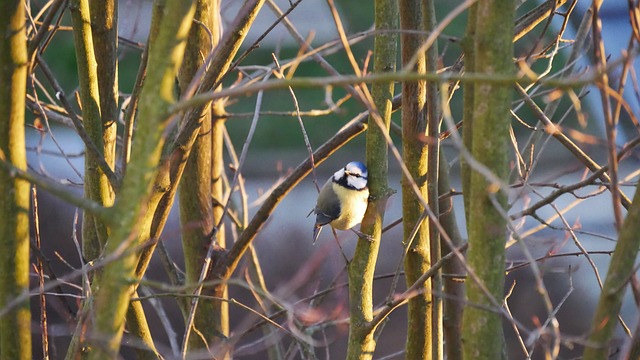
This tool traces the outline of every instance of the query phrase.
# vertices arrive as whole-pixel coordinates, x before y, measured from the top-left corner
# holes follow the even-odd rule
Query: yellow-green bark
[[[447,360],[463,360],[461,335],[462,329],[462,318],[464,310],[465,287],[464,282],[457,278],[450,276],[443,280],[443,286],[446,296],[443,300],[443,314],[442,323],[445,346],[444,350]],[[449,167],[444,152],[440,150],[439,177],[438,182],[440,198],[439,203],[439,221],[454,246],[460,247],[463,243],[459,230],[453,205],[453,196],[446,194],[452,190],[449,178]],[[442,272],[451,275],[465,275],[465,269],[461,259],[454,257],[443,265]],[[452,251],[441,238],[443,256]]]
[[[118,0],[89,0],[92,35],[96,65],[102,131],[103,154],[106,162],[111,168],[115,170],[116,150],[117,120],[119,115],[118,96],[118,23],[117,19],[118,9]],[[113,191],[110,198],[105,198],[110,201],[104,204],[111,207],[113,201]]]
[[[24,1],[8,0],[0,3],[0,24],[3,36],[0,43],[0,161],[7,162],[20,169],[26,170],[25,127],[25,100],[27,69],[27,57],[25,11]],[[16,179],[8,170],[0,170],[0,193],[4,197],[0,203],[0,301],[0,309],[3,309],[29,288],[29,238],[30,186],[27,181]],[[12,305],[12,309],[0,318],[0,360],[31,360],[31,319],[28,297],[25,300]]]
[[[434,214],[439,214],[439,193],[438,188],[440,143],[439,139],[441,115],[439,93],[439,82],[427,82],[426,87],[426,97],[427,145],[428,149],[427,156],[427,202]],[[427,325],[431,328],[432,348],[431,354],[423,354],[421,358],[437,360],[443,358],[443,302],[440,296],[431,295],[431,324]],[[427,263],[434,264],[438,262],[441,256],[440,239],[438,229],[429,218],[429,238],[430,258]],[[434,0],[424,0],[424,29],[428,32],[436,31],[437,26]],[[426,65],[426,72],[437,73],[439,58],[438,43],[436,39],[427,50],[425,55]],[[433,294],[439,294],[443,292],[442,271],[438,270],[431,279],[431,289],[426,289]],[[418,276],[423,274],[414,274]]]
[[[199,279],[211,238],[213,229],[222,216],[222,206],[212,206],[212,198],[219,204],[223,202],[222,174],[224,170],[223,145],[224,120],[216,119],[213,127],[211,108],[207,107],[202,110],[199,120],[201,124],[198,135],[193,144],[182,178],[179,191],[180,213],[182,239],[185,262],[186,283],[195,285]],[[187,92],[190,83],[205,59],[217,44],[220,37],[220,3],[216,0],[197,0],[195,18],[199,22],[191,29],[184,60],[179,77],[181,93]],[[219,342],[228,335],[228,311],[226,302],[208,299],[203,299],[199,303],[194,323],[194,327],[201,336],[190,336],[188,346],[190,350],[206,349],[208,345]],[[224,247],[224,228],[219,228],[216,235],[217,245]],[[204,295],[215,295],[205,290]],[[225,110],[220,107],[218,115]],[[208,343],[203,343],[202,338],[207,339]]]
[[[406,176],[402,177],[402,191],[404,242],[408,248],[404,264],[406,281],[409,286],[431,267],[430,226],[428,219],[422,216],[424,210],[418,196],[428,202],[429,194],[427,175],[429,168],[429,148],[425,140],[427,133],[426,94],[426,80],[406,81],[402,83],[402,141],[404,162],[419,191],[419,195],[414,192],[414,187]],[[432,280],[428,279],[424,284],[424,291],[411,298],[408,304],[408,313],[406,359],[418,359],[431,356],[433,336],[432,329],[432,306],[431,292]],[[424,53],[416,53],[425,37],[414,32],[423,30],[424,25],[422,0],[400,0],[400,17],[401,29],[413,31],[402,33],[401,38],[403,65],[413,58],[417,60],[412,71],[419,73],[426,73],[426,58]]]
[[[105,154],[102,119],[101,120],[96,56],[94,49],[89,10],[89,0],[72,0],[69,4],[73,25],[73,30],[79,82],[79,91],[82,104],[83,126],[90,140],[96,147],[101,156]],[[96,157],[99,155],[87,150],[85,154],[84,191],[86,197],[106,206],[110,206],[113,202],[113,190],[104,172],[98,167]],[[83,216],[82,236],[84,257],[89,260],[93,260],[98,257],[108,237],[108,229],[102,222],[85,212]]]
[[[116,356],[119,348],[125,321],[125,315],[134,287],[138,253],[136,247],[140,245],[140,221],[147,209],[146,205],[157,170],[164,140],[163,138],[169,106],[175,101],[173,90],[174,80],[181,62],[188,33],[191,26],[195,7],[192,1],[168,0],[165,9],[172,17],[165,17],[149,56],[149,69],[155,70],[149,72],[140,96],[136,138],[132,148],[132,156],[118,198],[112,210],[111,235],[105,249],[105,257],[112,257],[93,282],[94,305],[90,330],[90,359],[110,359]]]
[[[467,279],[467,298],[470,303],[493,308],[502,306],[504,281],[506,222],[501,212],[505,210],[507,200],[499,185],[491,183],[486,177],[470,167],[469,181],[464,189],[465,195],[468,199],[467,223],[469,240],[467,263],[493,298],[489,298],[481,288],[471,278]],[[465,113],[465,125],[472,123],[471,155],[500,179],[506,180],[508,173],[508,149],[512,87],[478,81],[473,86],[473,104],[465,103],[465,107],[472,106]],[[496,76],[513,74],[513,45],[514,3],[496,0],[482,0],[477,3],[477,8],[468,26],[476,28],[472,38],[468,38],[468,46],[473,46],[474,60],[472,69],[468,65],[466,71]],[[504,355],[504,338],[501,314],[472,306],[467,306],[463,318],[463,335],[464,357],[468,359],[501,359]]]
[[[349,301],[350,323],[347,355],[347,359],[372,359],[375,348],[374,331],[378,324],[371,324],[373,317],[373,280],[381,238],[385,208],[390,192],[388,185],[388,147],[385,135],[389,130],[394,92],[394,82],[372,84],[371,92],[377,113],[369,116],[366,146],[366,162],[369,174],[368,183],[371,200],[361,226],[361,231],[372,236],[373,241],[359,238],[353,258],[348,267],[349,281]],[[376,35],[374,42],[374,73],[395,72],[397,52],[397,34],[382,32]],[[375,19],[376,29],[383,30],[398,29],[398,4],[392,0],[375,0]]]
[[[192,145],[197,137],[199,128],[201,124],[198,120],[203,107],[210,105],[210,100],[193,108],[186,112],[184,125],[171,146],[170,153],[164,158],[154,182],[154,191],[150,197],[148,206],[150,210],[142,221],[142,227],[148,239],[159,236],[166,222],[177,188],[177,181],[181,178]],[[258,12],[264,3],[264,0],[250,0],[246,6],[251,7],[250,12],[245,14],[242,18],[232,24],[236,26],[233,30],[226,32],[206,73],[200,86],[201,92],[211,90],[211,86],[218,82],[229,68],[235,56]],[[138,268],[138,274],[144,273],[155,247],[153,244],[144,249]]]

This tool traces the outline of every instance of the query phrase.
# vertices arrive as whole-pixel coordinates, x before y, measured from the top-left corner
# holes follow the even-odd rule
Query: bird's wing
[[[337,216],[332,217],[320,211],[316,211],[316,219],[315,224],[317,227],[325,225],[329,223],[337,218]]]
[[[332,188],[333,183],[330,178],[325,185],[324,185],[319,194],[317,204],[325,204],[321,210],[317,205],[314,211],[316,214],[316,226],[322,226],[327,224],[339,217],[341,211],[338,197]]]
[[[314,226],[313,235],[313,243],[314,245],[319,236],[320,232],[322,228],[321,226],[316,226],[318,225]]]

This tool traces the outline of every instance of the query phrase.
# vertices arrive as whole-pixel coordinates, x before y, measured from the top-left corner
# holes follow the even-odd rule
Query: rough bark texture
[[[429,170],[428,153],[429,148],[425,140],[427,133],[426,96],[426,81],[421,80],[416,82],[405,81],[402,85],[402,139],[404,162],[418,188],[420,195],[416,194],[410,180],[403,176],[402,183],[404,242],[408,249],[404,265],[408,287],[431,267],[430,234],[430,223],[422,216],[424,209],[418,198],[419,195],[428,202],[428,193],[427,174]],[[406,353],[406,359],[419,359],[432,354],[432,303],[431,294],[428,290],[417,294],[408,303],[408,323]],[[401,34],[401,53],[402,63],[405,64],[415,56],[416,64],[412,71],[419,73],[426,73],[426,61],[425,54],[415,54],[425,37],[414,32],[407,32]],[[401,29],[414,31],[423,30],[424,20],[421,0],[400,0],[400,17]],[[424,284],[424,289],[431,289],[432,282],[429,278]]]
[[[588,343],[594,345],[585,347],[584,360],[591,360],[608,358],[610,349],[609,343],[612,339],[618,322],[617,317],[620,311],[623,299],[631,276],[635,270],[634,266],[638,252],[640,239],[638,235],[640,231],[640,190],[636,188],[633,201],[619,234],[618,241],[611,259],[610,264],[592,323]]]
[[[495,206],[506,207],[506,197],[497,183],[493,184],[477,171],[471,169],[469,182],[464,190],[469,202],[467,223],[469,236],[468,265],[476,274],[483,287],[491,294],[493,301],[475,281],[467,279],[467,295],[469,303],[496,308],[502,305],[504,281],[506,220]],[[510,116],[509,111],[513,87],[482,82],[476,82],[473,88],[473,105],[465,103],[465,107],[471,105],[470,118],[465,118],[465,126],[470,120],[473,124],[471,153],[475,160],[483,164],[499,178],[506,180],[508,173],[508,149]],[[473,68],[467,67],[467,72],[497,75],[510,75],[514,70],[512,62],[513,46],[514,3],[495,0],[483,0],[478,3],[474,18],[469,18],[469,26],[475,26],[475,34],[471,40],[475,57]],[[502,317],[497,313],[470,306],[465,309],[463,327],[464,357],[470,359],[498,359],[504,357],[504,336],[502,328]]]
[[[217,206],[217,216],[214,216],[214,210],[212,206],[212,197],[220,203],[224,202],[222,189],[223,149],[222,137],[224,121],[216,121],[215,130],[212,134],[212,124],[211,107],[205,107],[200,116],[201,126],[198,135],[192,147],[182,178],[179,191],[180,215],[185,262],[186,282],[190,284],[197,284],[204,262],[214,226],[221,217],[221,207]],[[219,1],[211,0],[197,0],[195,17],[196,25],[191,28],[184,59],[179,78],[181,92],[186,93],[190,84],[197,72],[219,41],[220,35]],[[191,336],[188,346],[190,350],[203,349],[209,344],[203,342],[202,338],[214,343],[228,335],[228,314],[226,302],[214,300],[201,300],[195,318],[194,327],[203,336]],[[224,229],[217,229],[217,244],[224,247]],[[214,295],[204,290],[205,295]],[[212,174],[216,169],[217,175]]]
[[[463,276],[465,273],[465,268],[461,260],[455,257],[443,264],[442,272],[449,275],[443,282],[444,292],[447,296],[444,300],[443,309],[443,336],[446,345],[444,350],[447,360],[463,360],[461,335],[462,333],[462,319],[464,310],[465,286],[463,280],[451,276]],[[439,204],[439,209],[440,213],[439,220],[444,230],[451,240],[454,246],[459,247],[463,244],[463,240],[460,235],[453,205],[453,196],[444,197],[445,194],[452,190],[449,178],[449,166],[443,151],[440,151],[439,176],[439,194],[442,194]],[[443,239],[442,244],[442,255],[448,254],[450,250]]]
[[[203,109],[212,103],[209,101],[192,108],[187,112],[183,126],[170,148],[171,152],[163,160],[154,182],[153,192],[149,198],[148,206],[149,210],[142,222],[143,233],[144,240],[158,238],[166,222],[177,191],[177,183],[182,176],[192,146],[199,133],[199,128],[201,124],[198,120]],[[201,92],[209,91],[225,75],[256,16],[264,3],[264,0],[249,0],[224,35],[220,42],[220,46],[216,47],[214,56],[199,87]],[[144,274],[156,244],[152,244],[143,249],[138,265],[137,274]],[[213,177],[217,173],[216,169],[212,169]]]
[[[463,126],[462,130],[463,144],[468,151],[472,150],[473,130],[473,115],[474,93],[475,84],[471,81],[467,81],[462,84],[463,92]],[[469,9],[469,14],[467,28],[462,43],[464,51],[464,61],[466,70],[475,68],[475,51],[473,41],[476,31],[475,21],[478,4],[473,4]],[[470,187],[470,168],[463,156],[460,160],[462,190],[467,192]],[[465,219],[469,219],[469,201],[470,197],[465,195],[463,198]]]
[[[361,226],[361,231],[372,236],[373,242],[359,238],[353,258],[349,266],[349,288],[350,326],[347,359],[372,359],[375,348],[374,331],[377,324],[371,324],[373,317],[373,280],[382,232],[385,208],[390,191],[388,187],[388,147],[385,135],[389,130],[394,92],[394,82],[372,84],[371,94],[378,113],[370,115],[366,146],[367,166],[369,174],[368,184],[371,200]],[[395,71],[397,52],[397,35],[390,33],[382,33],[375,36],[374,51],[374,73]],[[375,0],[375,19],[376,29],[383,30],[398,29],[398,11],[397,2],[390,0]]]
[[[79,92],[82,105],[83,126],[90,140],[97,148],[100,156],[104,156],[103,128],[100,110],[100,97],[99,93],[96,56],[94,49],[88,0],[72,0],[69,4],[72,19],[75,49],[79,82]],[[113,191],[107,177],[97,165],[97,155],[90,151],[86,151],[85,160],[84,183],[84,192],[86,197],[106,206],[113,205]],[[83,255],[88,260],[94,260],[100,255],[102,248],[108,239],[108,229],[103,223],[90,214],[84,212],[83,217],[82,237],[83,245]]]
[[[91,26],[96,65],[102,129],[102,140],[105,160],[112,170],[115,170],[116,150],[117,121],[119,112],[118,101],[118,24],[117,20],[118,0],[90,0],[89,4],[91,19]],[[112,190],[110,198],[104,199],[109,201],[105,206],[112,206],[114,195]]]
[[[439,191],[438,187],[440,143],[439,139],[441,114],[439,92],[439,82],[428,82],[426,86],[426,108],[428,157],[427,162],[427,187],[428,197],[427,201],[434,214],[439,214]],[[443,301],[441,297],[431,295],[431,310],[432,314],[431,323],[432,350],[431,354],[425,354],[422,358],[438,360],[443,358]],[[440,239],[438,229],[429,218],[429,229],[430,265],[438,262],[441,256]],[[436,31],[437,24],[434,0],[423,0],[424,14],[424,29],[428,32]],[[439,54],[437,39],[426,51],[426,72],[437,74]],[[442,271],[438,270],[431,279],[431,294],[439,294],[443,292]]]
[[[27,58],[25,9],[23,1],[12,0],[0,2],[0,24],[3,36],[0,43],[0,161],[7,162],[20,169],[27,170],[24,127],[25,123],[25,101],[27,66]],[[4,197],[0,203],[0,281],[0,309],[4,309],[9,304],[19,295],[28,290],[29,284],[29,230],[30,186],[27,181],[16,179],[9,171],[2,169],[0,173],[0,193]],[[31,359],[31,318],[28,298],[18,304],[13,304],[13,309],[0,318],[0,359]]]
[[[149,56],[149,68],[155,70],[149,73],[140,96],[139,113],[136,136],[132,149],[132,156],[120,192],[120,200],[114,206],[111,227],[112,233],[105,250],[105,256],[113,258],[94,279],[93,288],[94,297],[93,322],[91,326],[90,359],[109,359],[117,356],[124,325],[125,313],[134,288],[132,282],[134,278],[138,258],[136,248],[139,244],[140,222],[143,215],[160,159],[163,142],[162,136],[165,128],[169,105],[174,102],[173,88],[174,80],[181,62],[188,32],[192,23],[195,6],[191,1],[168,0],[165,8],[170,17],[165,17]]]

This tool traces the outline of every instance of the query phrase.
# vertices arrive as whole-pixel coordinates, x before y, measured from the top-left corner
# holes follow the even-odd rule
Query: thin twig
[[[44,279],[44,268],[42,259],[38,258],[35,266],[38,277],[38,283],[40,291],[40,326],[42,333],[41,337],[42,343],[43,359],[49,359],[49,334],[47,320],[47,316],[46,297],[44,289],[45,280]],[[41,244],[40,230],[39,213],[37,195],[37,190],[35,186],[31,186],[32,194],[34,229],[35,244],[38,250],[40,250]]]
[[[310,143],[304,124],[302,120],[298,100],[292,87],[287,87],[290,93],[294,104],[296,117],[300,126],[302,133],[304,141],[309,157],[313,171],[313,177],[316,188],[319,192],[319,188],[315,174],[315,163],[313,157],[313,150]],[[276,68],[274,72],[275,76],[280,79],[284,79],[285,78],[279,63],[275,55],[272,52],[272,57]]]
[[[401,294],[394,297],[393,301],[388,301],[383,307],[374,311],[375,315],[370,323],[370,327],[374,328],[394,310],[398,307],[403,304],[420,289],[423,288],[425,281],[437,273],[444,264],[458,254],[464,252],[468,246],[467,242],[459,247],[440,258],[437,263],[434,264],[405,291]]]
[[[43,72],[56,92],[56,97],[61,103],[67,112],[75,127],[77,133],[80,137],[85,145],[88,151],[93,154],[101,171],[105,174],[111,185],[115,190],[119,189],[120,180],[107,163],[104,157],[90,138],[85,130],[80,119],[74,111],[67,99],[63,90],[50,70],[40,55],[36,53],[36,59]]]
[[[545,127],[545,131],[553,136],[564,146],[581,162],[594,173],[595,173],[602,168],[565,135],[561,131],[542,111],[529,96],[523,88],[518,84],[516,84],[516,90],[523,98],[525,102],[534,113],[538,119],[542,122]],[[627,210],[632,202],[620,191],[620,202]],[[609,184],[609,189],[617,184],[611,184],[611,178],[604,172],[600,174],[600,179],[604,182]]]
[[[595,66],[601,75],[595,82],[600,91],[600,95],[602,106],[602,114],[604,118],[607,142],[607,152],[609,167],[610,184],[608,187],[611,193],[614,219],[616,228],[619,232],[623,222],[623,217],[622,210],[620,206],[621,199],[624,195],[619,188],[618,175],[618,160],[616,154],[616,150],[617,118],[613,117],[611,106],[611,100],[608,93],[609,87],[609,79],[606,71],[602,72],[606,67],[607,60],[604,45],[602,38],[602,23],[600,19],[599,10],[599,6],[592,6],[593,12],[593,20],[592,37],[595,62]]]
[[[27,171],[22,170],[14,166],[6,160],[5,154],[0,149],[0,167],[16,178],[20,178],[38,186],[39,188],[48,192],[57,197],[94,215],[104,221],[108,221],[108,210],[106,209],[96,202],[83,197],[78,197],[69,191],[68,187],[44,177]]]

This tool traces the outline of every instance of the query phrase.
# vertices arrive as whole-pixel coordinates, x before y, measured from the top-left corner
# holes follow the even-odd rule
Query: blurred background
[[[570,254],[539,261],[553,305],[559,306],[557,315],[561,330],[568,340],[560,354],[568,359],[581,354],[581,341],[587,333],[599,292],[597,276],[604,278],[616,236],[609,192],[589,193],[598,191],[597,185],[561,197],[555,204],[570,226],[573,235],[549,205],[536,214],[549,222],[549,227],[530,217],[516,225],[535,259],[554,254]],[[345,318],[348,313],[345,266],[354,249],[356,237],[352,232],[338,232],[337,240],[325,229],[316,245],[311,244],[313,219],[305,217],[314,206],[317,190],[310,176],[299,184],[280,204],[254,243],[263,268],[268,289],[299,312],[307,314],[311,322],[320,318]],[[308,156],[300,125],[295,117],[266,113],[294,111],[294,103],[287,89],[265,92],[261,116],[242,171],[252,212],[259,208],[261,199],[279,180]],[[80,194],[84,161],[82,143],[72,129],[53,123],[49,134],[28,128],[29,165],[32,169],[67,183]],[[82,264],[74,240],[74,229],[78,228],[75,208],[41,191],[38,196],[43,250],[59,277]],[[120,59],[119,74],[121,97],[127,97],[135,79],[150,20],[151,1],[121,0],[119,6]],[[547,316],[529,267],[517,265],[527,261],[517,243],[508,249],[508,275],[506,288],[514,287],[508,303],[514,317],[532,330],[546,321]],[[586,175],[582,167],[568,151],[551,139],[545,145],[540,161],[530,181],[558,185],[576,183]],[[338,38],[329,8],[324,1],[303,1],[288,17],[300,33],[311,38],[311,46],[319,46]],[[376,283],[376,301],[381,305],[390,294],[402,292],[405,286],[401,277],[397,289],[389,288],[403,253],[401,226],[395,226],[383,235],[377,270],[381,277]],[[595,137],[597,141],[579,143],[580,147],[602,165],[607,162],[599,96],[595,88],[581,101],[588,125],[583,127],[572,113],[562,125]],[[68,95],[73,93],[78,82],[71,31],[57,33],[44,56]],[[364,109],[356,102],[348,99],[337,110],[326,115],[302,117],[312,148],[316,148]],[[608,1],[602,5],[603,33],[607,53],[616,59],[626,47],[628,23],[627,4],[622,1]],[[282,25],[278,25],[240,65],[272,65],[272,52],[279,59],[293,58],[300,47]],[[184,324],[180,313],[172,298],[161,301],[167,318],[151,310],[152,329],[156,330],[160,352],[171,354],[172,341],[180,344]],[[229,99],[227,128],[237,152],[243,147],[255,105],[255,96]],[[381,334],[374,358],[403,358],[402,354],[393,355],[404,348],[406,310],[402,307],[392,313]],[[347,33],[352,35],[371,31],[373,22],[373,5],[368,2],[335,0]],[[360,135],[319,167],[315,173],[319,187],[337,169],[350,161],[364,159],[364,136]],[[327,91],[320,89],[295,89],[301,111],[326,109],[346,96],[345,91],[337,87]],[[346,348],[347,324],[336,323],[314,338],[328,347],[317,351],[319,358],[343,358]],[[452,64],[458,56],[466,19],[462,15],[447,27],[439,41],[444,67]],[[179,268],[183,266],[177,213],[175,209],[161,239]],[[260,330],[251,332],[239,343],[236,359],[264,359],[264,344],[251,344],[261,336]],[[62,315],[50,320],[58,357],[63,356],[73,329]],[[245,44],[252,44],[277,17],[265,5]],[[451,165],[453,187],[460,191],[458,154],[446,139],[442,145]],[[363,36],[352,46],[358,61],[362,65],[373,47],[373,36]],[[352,70],[343,51],[338,49],[325,57],[341,73],[350,74]],[[579,0],[564,37],[571,39],[579,21],[591,2]],[[389,200],[385,223],[391,224],[401,217],[401,195],[397,194]],[[515,334],[509,324],[505,323],[510,359],[524,358]],[[517,57],[527,53],[542,33],[538,28],[516,44]],[[526,200],[536,201],[555,189],[546,186],[540,193],[512,199],[514,213],[526,207]],[[336,286],[315,309],[297,302],[331,286]],[[621,163],[621,178],[635,179],[638,162],[636,154]],[[628,118],[622,116],[619,135],[620,145],[638,135]],[[300,63],[297,76],[322,76],[327,75],[316,62]],[[231,306],[231,326],[258,319],[244,309]],[[622,317],[632,329],[638,321],[635,306],[629,293]],[[229,296],[253,307],[251,293],[242,288],[231,286]],[[390,187],[400,191],[400,174],[396,159],[390,157]],[[146,275],[149,280],[166,281],[166,274],[157,258]],[[238,11],[240,1],[223,1],[223,18],[229,23]],[[50,302],[51,314],[62,314],[65,304],[77,306],[75,299],[58,299]],[[436,6],[442,18],[461,2],[440,0]],[[461,233],[466,237],[461,198],[453,197]],[[513,128],[519,142],[524,143],[531,131],[514,121]],[[461,95],[452,98],[451,109],[456,122],[461,118]],[[629,81],[629,103],[637,115],[640,103]],[[517,115],[532,127],[537,121],[526,109],[519,109]],[[556,34],[561,23],[561,17],[556,15],[546,36]],[[524,1],[518,11],[519,16],[538,4],[534,1]],[[592,263],[581,254],[573,236],[591,253]],[[633,197],[634,182],[626,181],[622,188],[628,197]],[[589,67],[589,56],[580,59],[581,67]],[[568,48],[560,50],[557,61],[568,55]],[[277,0],[283,10],[289,6],[288,0]],[[558,114],[568,110],[571,104],[566,100]],[[399,138],[395,134],[391,136],[400,148]],[[541,358],[544,352],[536,352],[532,358]],[[226,81],[227,85],[236,80],[232,75]],[[176,332],[167,332],[168,323]],[[236,275],[244,276],[242,267]],[[620,327],[619,339],[625,335]]]

